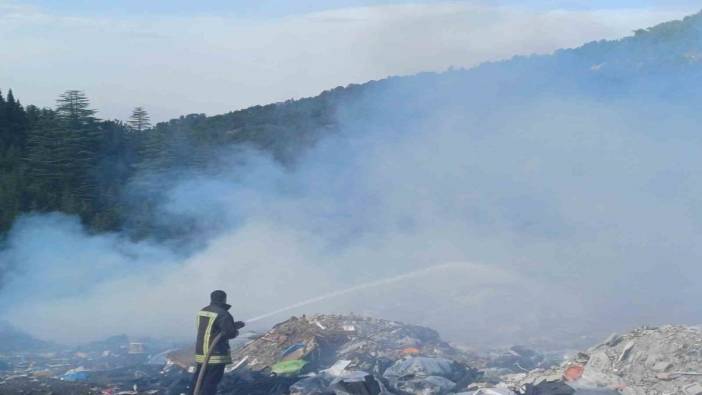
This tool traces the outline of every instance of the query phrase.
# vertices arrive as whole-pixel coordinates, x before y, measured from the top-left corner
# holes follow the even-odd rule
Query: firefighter
[[[210,295],[210,304],[199,311],[197,315],[197,336],[195,350],[195,358],[197,365],[191,386],[191,393],[194,392],[201,370],[204,370],[198,395],[216,395],[217,387],[223,376],[226,365],[231,363],[229,340],[238,336],[239,330],[245,326],[244,322],[234,320],[232,316],[228,311],[231,306],[226,303],[226,293],[221,290],[215,290]],[[212,349],[209,360],[205,361],[205,357],[209,349]],[[211,344],[216,340],[215,345]]]

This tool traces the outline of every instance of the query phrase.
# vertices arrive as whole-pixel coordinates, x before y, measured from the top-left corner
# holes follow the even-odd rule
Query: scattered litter
[[[483,388],[475,391],[465,393],[457,394],[458,395],[516,395],[516,393],[506,388]]]
[[[243,365],[248,361],[249,355],[245,356],[239,361],[233,365],[231,366],[229,366],[224,370],[228,373],[236,370]]]
[[[299,376],[307,363],[307,361],[297,359],[299,360],[288,360],[280,362],[275,364],[271,367],[271,371],[275,374],[285,376]]]
[[[290,388],[290,395],[323,395],[334,394],[334,392],[329,389],[329,383],[324,377],[320,376],[311,376],[303,379],[293,384]]]
[[[88,378],[88,374],[84,369],[80,368],[78,368],[70,370],[63,375],[62,375],[60,379],[64,381],[86,381]]]
[[[477,376],[475,372],[453,361],[442,358],[414,357],[397,361],[383,373],[383,377],[388,380],[390,386],[394,389],[408,393],[439,394],[445,394],[454,389],[463,387],[475,380]]]
[[[314,322],[320,329],[325,330],[326,330],[326,327],[320,323],[321,322],[315,320]]]
[[[337,377],[342,375],[346,368],[351,364],[351,360],[340,360],[333,364],[330,368],[329,368],[322,371],[324,373],[329,375],[333,377]]]
[[[348,372],[332,381],[330,388],[334,391],[335,395],[379,395],[383,391],[382,384],[373,376],[365,372],[357,371]]]
[[[566,381],[570,382],[574,382],[579,380],[582,376],[584,371],[584,367],[579,364],[574,364],[567,367],[564,372],[563,376]]]

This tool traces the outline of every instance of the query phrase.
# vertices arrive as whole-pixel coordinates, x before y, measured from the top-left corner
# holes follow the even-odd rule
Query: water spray
[[[336,291],[302,301],[252,318],[245,321],[248,324],[291,310],[302,307],[329,299],[341,296],[359,291],[384,285],[392,284],[416,277],[428,274],[435,271],[440,271],[465,266],[465,263],[447,263],[432,266],[428,268],[416,270],[411,272],[384,279],[366,283],[341,290]]]

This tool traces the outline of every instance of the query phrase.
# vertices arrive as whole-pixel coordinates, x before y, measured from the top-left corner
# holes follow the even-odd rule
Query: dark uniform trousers
[[[216,395],[219,382],[222,380],[225,368],[225,364],[208,364],[202,381],[199,395]],[[196,370],[191,385],[190,394],[193,395],[198,377],[199,376],[202,364],[197,364]]]

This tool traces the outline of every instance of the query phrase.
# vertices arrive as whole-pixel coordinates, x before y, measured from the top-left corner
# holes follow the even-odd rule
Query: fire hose
[[[204,378],[204,374],[207,368],[209,360],[214,348],[223,336],[223,332],[216,335],[211,344],[204,357],[203,362],[200,367],[199,373],[197,378],[195,387],[192,395],[200,395],[200,389]]]

